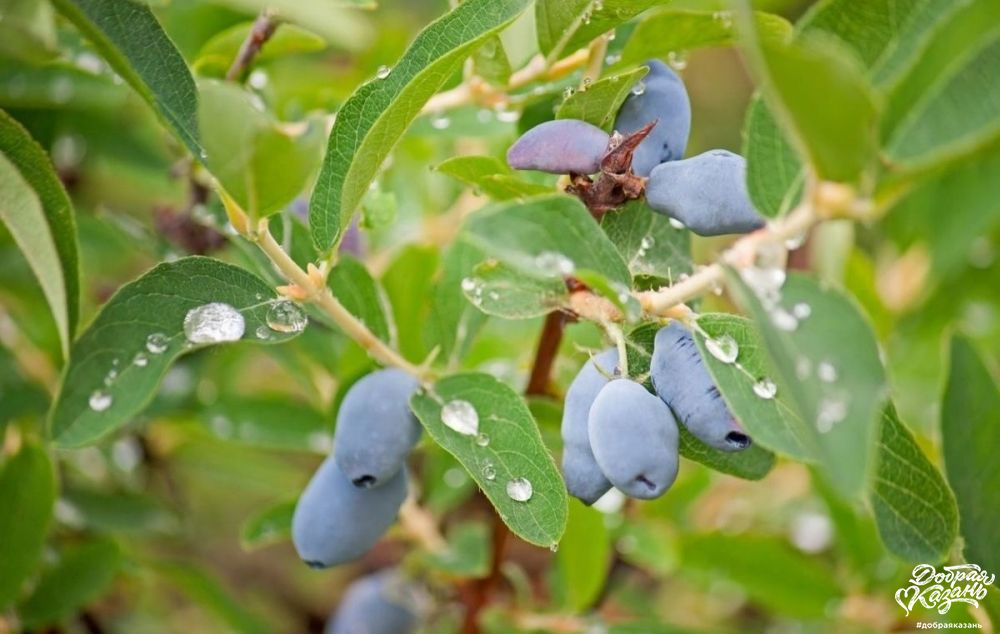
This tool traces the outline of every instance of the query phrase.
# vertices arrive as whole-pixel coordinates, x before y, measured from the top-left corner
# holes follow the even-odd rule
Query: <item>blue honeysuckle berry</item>
[[[347,588],[335,612],[327,623],[323,634],[411,634],[418,629],[420,619],[417,608],[411,597],[414,593],[409,582],[395,569],[386,569],[354,580]]]
[[[556,174],[592,174],[599,171],[601,160],[607,151],[610,139],[609,135],[599,128],[583,121],[574,119],[560,119],[542,123],[527,131],[512,145],[507,154],[507,161],[512,168],[522,170],[536,170]]]
[[[588,429],[588,419],[591,407],[598,394],[614,375],[619,361],[617,348],[609,348],[591,358],[581,369],[568,388],[564,401],[561,433],[564,445],[562,459],[563,472],[568,492],[590,506],[611,488],[611,484],[596,462],[591,446]]]

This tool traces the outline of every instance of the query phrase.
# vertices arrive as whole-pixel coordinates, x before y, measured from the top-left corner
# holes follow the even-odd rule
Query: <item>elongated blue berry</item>
[[[403,467],[406,457],[421,436],[421,425],[409,408],[409,398],[419,385],[414,377],[395,367],[372,372],[351,386],[339,409],[334,439],[334,455],[341,471],[357,486],[364,488],[378,486],[389,480]]]
[[[295,508],[292,525],[292,539],[298,554],[310,567],[319,568],[342,564],[359,558],[369,550],[394,521],[407,493],[407,473],[405,467],[380,487],[366,489],[356,488],[338,466],[333,456],[326,459],[308,483]]]
[[[610,382],[600,391],[591,408],[589,418],[589,436],[596,461],[612,484],[627,495],[641,499],[652,499],[660,496],[674,483],[678,469],[678,431],[675,419],[669,408],[658,398],[650,393],[639,383],[626,379],[617,379]]]
[[[658,122],[634,152],[632,165],[633,173],[647,177],[656,166],[667,161],[676,161],[683,157],[689,136],[691,123],[691,108],[686,89],[681,79],[670,67],[658,60],[651,60],[645,65],[651,70],[634,88],[619,110],[614,126],[615,131],[627,136],[653,121]]]
[[[709,236],[750,232],[762,228],[765,222],[752,205],[745,183],[745,160],[740,156],[724,150],[712,150],[688,159],[663,164],[653,169],[646,186],[645,194],[648,205],[653,209],[678,220],[698,235]]]
[[[527,131],[512,145],[507,154],[507,162],[513,169],[534,170],[557,174],[577,173],[582,174],[592,174],[599,171],[601,161],[608,147],[609,135],[599,128],[583,121],[572,119],[562,119],[545,122]]]
[[[591,407],[598,394],[614,374],[619,361],[617,348],[610,348],[596,355],[583,366],[569,387],[565,396],[561,432],[564,444],[562,459],[563,472],[569,493],[587,504],[592,504],[611,488],[611,484],[602,472],[595,459],[591,447],[588,429],[588,419]]]
[[[413,592],[409,583],[395,569],[388,569],[357,579],[349,585],[332,617],[327,624],[323,634],[410,634],[416,631],[419,625],[418,611],[412,596]]]
[[[724,451],[736,451],[745,449],[751,445],[751,440],[733,416],[712,379],[691,334],[676,321],[658,331],[654,343],[654,350],[650,365],[651,378],[657,394],[673,411],[679,422],[704,443]]]

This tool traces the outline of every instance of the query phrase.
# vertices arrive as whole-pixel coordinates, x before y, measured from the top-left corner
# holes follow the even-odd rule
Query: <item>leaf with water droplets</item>
[[[619,108],[628,96],[634,84],[648,73],[649,68],[642,66],[623,73],[603,78],[589,85],[586,90],[577,91],[560,104],[556,112],[556,119],[573,119],[582,120],[601,128],[610,133]]]
[[[869,482],[873,470],[878,418],[887,393],[886,377],[879,358],[876,340],[869,324],[854,302],[837,290],[823,287],[811,278],[802,275],[790,274],[777,296],[758,296],[736,271],[728,269],[727,279],[734,296],[752,317],[768,360],[755,379],[765,374],[777,383],[779,398],[760,402],[785,403],[794,414],[784,419],[799,422],[792,427],[807,456],[812,456],[835,489],[846,498],[858,497]],[[787,311],[799,303],[811,305],[811,315],[791,330],[776,326],[771,316],[775,309]],[[836,368],[837,379],[830,383],[817,376],[813,368],[822,361]]]
[[[550,62],[580,48],[585,48],[591,40],[620,26],[651,7],[661,4],[666,0],[537,0],[535,10],[535,20],[539,49]]]
[[[559,540],[565,528],[567,515],[567,497],[564,483],[552,458],[542,441],[537,425],[522,397],[505,384],[486,374],[471,373],[449,376],[439,381],[430,390],[417,392],[411,399],[411,406],[432,438],[446,450],[457,458],[484,492],[503,520],[515,534],[529,542],[545,547]],[[489,436],[489,442],[485,447],[477,442],[477,434],[457,433],[443,421],[444,409],[456,401],[467,403],[476,413],[478,432]],[[508,484],[513,481],[512,494],[508,495]]]
[[[254,275],[238,267],[205,257],[190,257],[157,266],[138,279],[124,286],[111,298],[85,332],[78,338],[71,351],[71,361],[65,373],[59,393],[50,415],[50,434],[57,445],[69,447],[89,444],[131,420],[152,398],[163,376],[176,358],[205,344],[192,345],[185,334],[185,319],[192,311],[214,303],[224,304],[243,320],[243,340],[276,344],[298,334],[277,332],[265,341],[253,335],[261,327],[267,328],[267,312],[275,302],[273,289]],[[130,362],[138,352],[146,352],[148,362],[144,367]],[[228,340],[235,333],[227,320],[223,339]],[[200,324],[212,330],[214,323]]]
[[[692,272],[691,242],[690,232],[672,226],[668,217],[654,212],[642,201],[631,201],[620,209],[606,214],[602,217],[601,226],[614,244],[634,276],[653,279],[671,284],[681,276]]]
[[[529,4],[528,0],[467,0],[425,28],[384,78],[377,78],[361,86],[340,108],[330,135],[326,154],[310,204],[310,228],[316,248],[325,253],[335,244],[343,227],[348,225],[354,212],[386,157],[429,98],[460,69],[465,60],[479,46],[511,23]]]

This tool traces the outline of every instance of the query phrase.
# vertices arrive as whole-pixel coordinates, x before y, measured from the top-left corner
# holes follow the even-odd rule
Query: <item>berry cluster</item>
[[[613,487],[636,499],[652,499],[661,496],[674,482],[678,469],[678,422],[704,443],[724,451],[744,450],[752,444],[729,410],[706,368],[691,334],[676,321],[657,332],[650,367],[650,378],[657,396],[652,395],[641,383],[621,375],[617,348],[605,350],[588,361],[575,378],[566,394],[562,424],[564,447],[562,462],[565,480],[570,493],[587,504],[592,504]]]
[[[398,569],[389,568],[362,577],[350,583],[340,601],[337,611],[330,616],[323,634],[410,634],[418,629],[426,600],[419,588],[405,578]]]
[[[682,223],[697,235],[708,236],[750,232],[764,227],[764,220],[754,209],[745,185],[745,159],[721,148],[683,159],[691,126],[691,111],[686,89],[677,74],[661,61],[654,60],[647,63],[650,72],[632,92],[618,111],[612,136],[584,121],[568,119],[545,122],[526,132],[508,151],[507,160],[512,168],[570,175],[572,185],[566,190],[579,195],[594,213],[603,213],[617,207],[626,200],[644,195],[649,207]],[[598,173],[596,182],[591,176]]]

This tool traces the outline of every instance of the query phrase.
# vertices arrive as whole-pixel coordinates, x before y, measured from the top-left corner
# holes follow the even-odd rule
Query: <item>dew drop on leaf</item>
[[[214,302],[190,309],[185,317],[183,326],[186,338],[192,344],[227,342],[239,340],[245,332],[245,321],[243,315],[233,307],[227,304],[219,302]]]
[[[271,330],[266,326],[260,326],[255,330],[255,334],[257,338],[263,340],[267,340],[271,338]]]
[[[686,227],[683,222],[675,218],[670,217],[668,220],[669,225],[676,230],[684,230]]]
[[[90,396],[88,402],[90,409],[96,412],[102,412],[108,409],[113,404],[113,398],[111,394],[102,390],[96,390]]]
[[[308,323],[308,318],[304,310],[293,302],[288,300],[284,300],[274,303],[269,309],[266,316],[266,320],[268,327],[277,332],[284,333],[295,333],[303,331]]]
[[[463,400],[454,400],[445,404],[441,411],[441,419],[444,424],[452,430],[464,435],[478,435],[479,419],[478,413],[475,408],[470,402]]]
[[[794,305],[792,309],[792,313],[797,319],[802,320],[807,319],[811,314],[811,306],[807,303],[801,302]]]
[[[491,481],[495,480],[496,476],[496,469],[492,463],[486,463],[482,468],[482,472],[483,476],[486,480]]]
[[[482,433],[478,433],[475,440],[476,444],[481,447],[487,447],[490,442],[490,438],[488,434]]]
[[[817,375],[822,382],[831,383],[836,381],[838,377],[838,373],[835,366],[828,362],[822,362],[817,365]]]
[[[381,80],[385,79],[389,76],[391,72],[391,67],[384,65],[378,67],[376,74],[376,78]]]
[[[133,359],[133,365],[140,368],[146,367],[148,365],[149,359],[145,353],[140,352],[135,355]]]
[[[146,340],[146,349],[153,354],[162,354],[167,348],[169,343],[169,339],[164,333],[151,333]]]
[[[724,335],[717,338],[707,338],[705,342],[706,348],[713,357],[725,364],[730,364],[735,362],[739,354],[739,347],[735,339],[728,335]]]
[[[639,80],[635,84],[630,91],[632,95],[636,96],[640,96],[644,94],[646,89],[645,81]]]
[[[507,482],[506,489],[506,493],[512,500],[520,502],[526,502],[532,498],[533,490],[531,482],[525,478],[516,478]]]
[[[780,330],[788,332],[794,331],[798,328],[799,322],[795,316],[782,308],[778,307],[770,312],[770,317],[774,326]]]
[[[447,129],[450,126],[451,122],[450,118],[446,115],[439,113],[432,116],[430,120],[431,125],[434,129],[441,130]]]
[[[768,400],[774,398],[777,392],[777,385],[770,379],[765,377],[757,381],[753,386],[753,390],[756,395],[762,399]]]
[[[846,398],[838,396],[827,396],[820,401],[817,413],[816,424],[817,430],[821,433],[826,433],[832,430],[833,426],[841,421],[846,417],[848,405]]]
[[[536,256],[535,261],[535,265],[544,272],[556,277],[562,277],[570,275],[574,272],[575,268],[574,262],[561,253],[550,251],[545,251]]]

